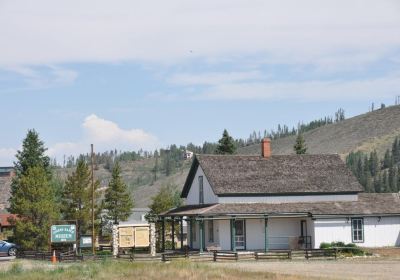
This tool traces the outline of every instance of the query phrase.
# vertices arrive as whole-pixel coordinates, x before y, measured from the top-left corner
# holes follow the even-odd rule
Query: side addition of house
[[[398,193],[377,194],[373,193],[363,193],[362,187],[338,155],[271,155],[270,139],[263,139],[261,147],[261,156],[220,155],[197,155],[194,160],[181,195],[187,201],[187,205],[164,213],[163,218],[184,219],[190,220],[188,236],[190,248],[202,251],[209,247],[216,247],[222,250],[256,250],[318,248],[322,242],[341,241],[367,247],[400,246],[400,199]]]

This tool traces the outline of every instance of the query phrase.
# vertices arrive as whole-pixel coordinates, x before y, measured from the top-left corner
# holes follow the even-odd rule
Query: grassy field
[[[205,264],[186,262],[162,263],[133,263],[121,261],[109,261],[100,262],[88,262],[79,264],[49,265],[49,263],[37,262],[24,262],[18,261],[9,265],[0,272],[0,279],[5,279],[9,280],[16,279],[22,280],[27,279],[32,280],[83,279],[148,279],[163,280],[172,279],[176,280],[181,279],[228,279],[232,280],[247,279],[281,279],[294,280],[311,279],[308,277],[304,277],[292,275],[285,275],[266,272],[244,271],[233,268],[215,267]]]

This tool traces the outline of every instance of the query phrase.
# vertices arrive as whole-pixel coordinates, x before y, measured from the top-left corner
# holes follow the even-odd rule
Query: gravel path
[[[281,274],[296,275],[300,276],[336,279],[400,279],[400,259],[346,259],[345,260],[329,261],[325,260],[297,261],[274,261],[256,262],[218,263],[214,263],[215,266],[222,266],[249,271],[272,272]]]

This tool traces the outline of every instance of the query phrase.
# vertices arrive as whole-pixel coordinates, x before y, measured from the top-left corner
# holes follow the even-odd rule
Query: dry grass
[[[293,280],[310,279],[305,277],[290,275],[284,275],[266,272],[243,271],[232,268],[215,267],[205,264],[186,262],[160,263],[132,263],[120,261],[106,261],[102,262],[96,262],[68,265],[58,265],[53,267],[43,263],[38,263],[28,268],[22,263],[17,262],[11,265],[6,271],[0,272],[0,279],[18,279],[22,280],[26,279],[33,280],[38,279],[42,280],[73,279],[152,279],[158,280],[175,279],[227,279],[231,280],[248,279],[282,279]]]
[[[351,118],[339,123],[331,124],[303,133],[308,147],[308,153],[316,154],[325,153],[336,153],[345,155],[352,151],[359,150],[369,152],[376,149],[381,156],[387,148],[390,148],[394,138],[400,134],[400,106],[392,106],[382,110],[378,110]],[[272,154],[292,154],[296,136],[292,136],[272,141]],[[239,149],[239,154],[260,154],[260,145],[258,144]]]

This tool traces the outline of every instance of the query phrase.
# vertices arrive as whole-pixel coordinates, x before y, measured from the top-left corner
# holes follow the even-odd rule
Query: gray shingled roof
[[[400,197],[398,193],[387,193],[383,194],[369,193],[360,193],[357,201],[326,202],[288,203],[273,204],[269,203],[236,203],[205,205],[190,205],[177,208],[165,213],[166,216],[172,215],[181,216],[222,216],[232,214],[241,215],[255,214],[266,215],[292,214],[307,213],[313,215],[381,215],[400,214]]]
[[[182,193],[182,197],[186,197],[198,166],[200,165],[204,172],[215,194],[220,196],[245,194],[258,195],[316,193],[354,193],[363,191],[362,187],[357,180],[338,155],[274,155],[269,158],[264,158],[260,156],[216,155],[197,155],[190,171]]]

